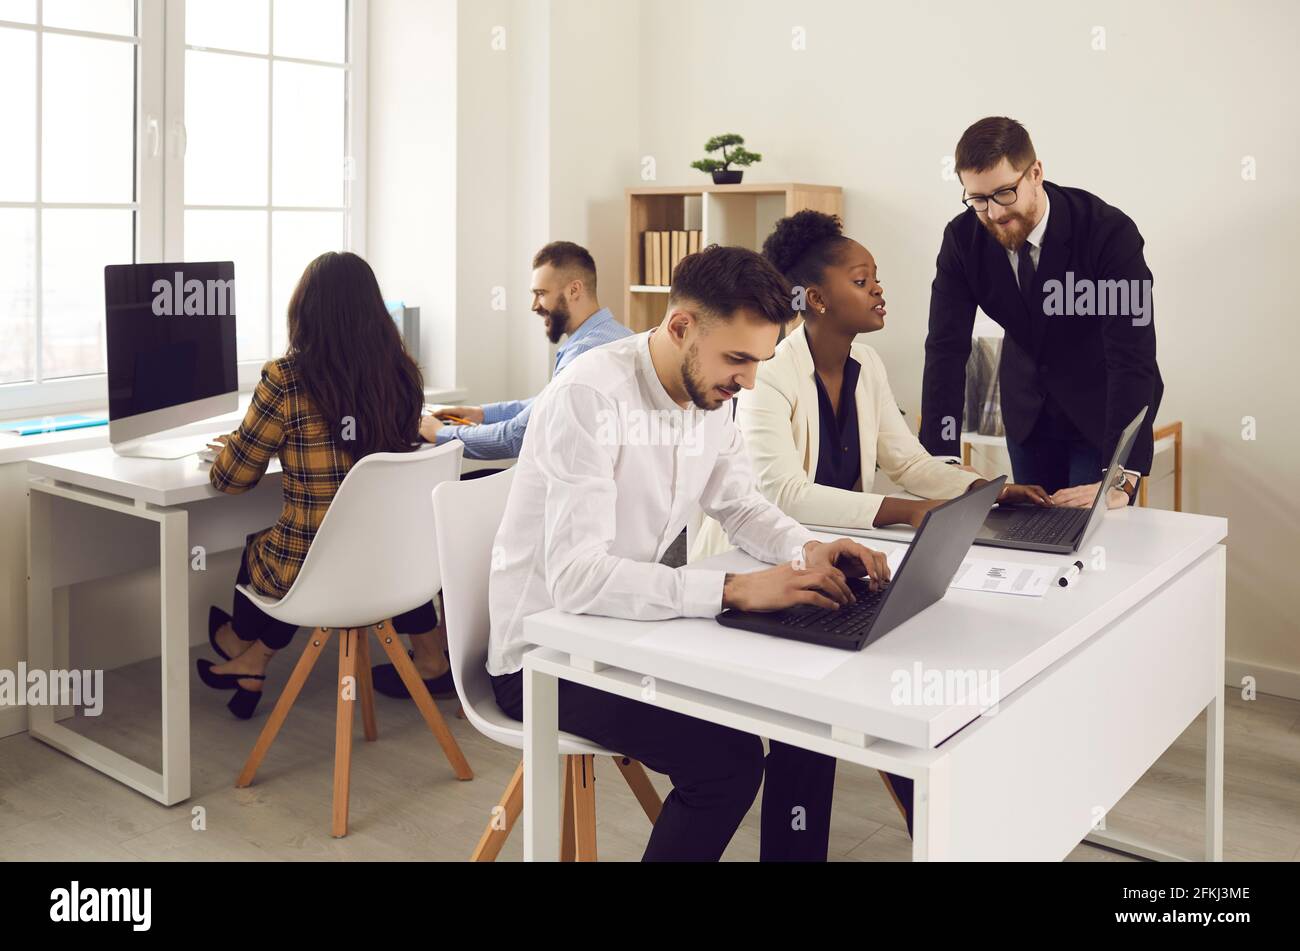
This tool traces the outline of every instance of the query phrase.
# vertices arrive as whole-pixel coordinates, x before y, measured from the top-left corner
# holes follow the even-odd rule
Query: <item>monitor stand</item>
[[[121,457],[169,460],[179,459],[197,454],[207,448],[214,434],[198,434],[174,438],[153,440],[133,440],[125,443],[113,445],[113,451]]]

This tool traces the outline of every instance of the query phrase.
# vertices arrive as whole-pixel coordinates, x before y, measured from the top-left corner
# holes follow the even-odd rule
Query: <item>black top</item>
[[[1008,438],[1024,443],[1046,407],[1053,405],[1108,461],[1123,429],[1144,404],[1150,408],[1126,467],[1149,473],[1153,450],[1151,425],[1159,408],[1164,387],[1156,360],[1156,336],[1150,305],[1151,273],[1143,257],[1143,238],[1130,217],[1086,191],[1043,183],[1051,208],[1040,257],[1028,294],[1022,294],[1005,250],[989,234],[970,209],[953,219],[945,230],[932,290],[922,395],[922,444],[932,453],[957,454],[957,439],[947,420],[961,418],[965,396],[964,379],[977,306],[1005,329],[999,377],[1002,412]],[[1086,316],[1104,309],[1107,315]],[[1068,296],[1071,310],[1062,309]]]
[[[860,439],[855,394],[861,367],[855,360],[848,356],[845,362],[839,402],[839,414],[837,418],[827,391],[820,377],[814,373],[818,394],[820,429],[820,445],[815,480],[816,484],[847,490],[855,489],[861,474]]]

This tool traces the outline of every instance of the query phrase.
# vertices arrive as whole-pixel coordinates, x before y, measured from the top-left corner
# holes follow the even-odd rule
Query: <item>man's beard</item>
[[[1013,223],[1014,227],[1008,230],[995,225],[990,219],[985,218],[982,223],[997,242],[1009,251],[1017,251],[1026,240],[1033,227],[1031,222],[1038,217],[1038,207],[1035,194],[1035,200],[1025,213],[1016,212],[1011,214],[1005,219],[1003,223]]]
[[[1017,251],[1027,238],[1032,228],[1026,216],[1017,213],[1003,220],[1002,224],[996,225],[989,219],[984,222],[986,228],[996,241],[1008,251]],[[1001,225],[1013,223],[1015,227],[1008,229]]]
[[[727,400],[711,398],[706,394],[706,390],[713,390],[700,377],[699,373],[698,344],[693,344],[684,359],[681,367],[681,371],[684,387],[695,406],[706,411],[712,411],[717,409]]]
[[[547,333],[550,342],[556,344],[567,331],[570,315],[566,299],[561,299],[556,308],[547,312],[545,316],[548,322]]]

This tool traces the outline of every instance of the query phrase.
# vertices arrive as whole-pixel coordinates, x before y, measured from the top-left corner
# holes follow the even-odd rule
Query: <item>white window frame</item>
[[[181,0],[137,0],[137,36],[127,37],[43,26],[43,0],[36,0],[37,24],[3,22],[4,26],[36,32],[36,193],[32,202],[3,202],[0,206],[36,209],[36,300],[42,300],[42,208],[117,208],[136,211],[135,260],[142,263],[183,260],[185,119],[185,3]],[[43,98],[42,79],[42,37],[45,32],[133,43],[137,48],[135,201],[127,204],[43,203],[41,199]],[[366,229],[366,105],[368,0],[347,0],[347,63],[330,65],[345,70],[345,121],[346,153],[352,160],[351,179],[345,182],[344,213],[346,248],[364,256]],[[87,408],[102,409],[107,405],[105,373],[53,380],[39,380],[39,358],[37,381],[0,385],[0,418],[22,415],[44,415]],[[248,390],[257,382],[262,359],[240,362],[239,377],[241,389]],[[38,308],[37,335],[38,359],[43,331],[41,312]],[[272,55],[223,51],[270,60]],[[270,0],[268,16],[274,16],[274,0]],[[314,62],[277,56],[291,62]],[[268,298],[272,277],[268,270]]]

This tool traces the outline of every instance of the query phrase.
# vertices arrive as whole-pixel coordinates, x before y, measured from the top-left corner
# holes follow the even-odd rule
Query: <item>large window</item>
[[[106,264],[164,260],[235,260],[241,377],[251,381],[261,363],[285,347],[284,314],[289,296],[306,263],[324,250],[362,249],[363,224],[353,205],[363,114],[359,102],[364,65],[352,51],[364,47],[354,26],[364,26],[364,0],[0,0],[0,125],[7,139],[0,161],[0,412],[104,399],[103,268]]]
[[[103,373],[103,265],[134,260],[138,209],[135,158],[136,65],[138,38],[134,0],[0,0],[0,123],[6,138],[0,159],[0,385]]]
[[[187,147],[184,172],[184,247],[186,260],[234,259],[236,266],[240,359],[263,360],[284,350],[284,315],[290,294],[305,265],[320,252],[347,248],[347,126],[344,106],[348,72],[346,0],[187,0],[185,71]]]

